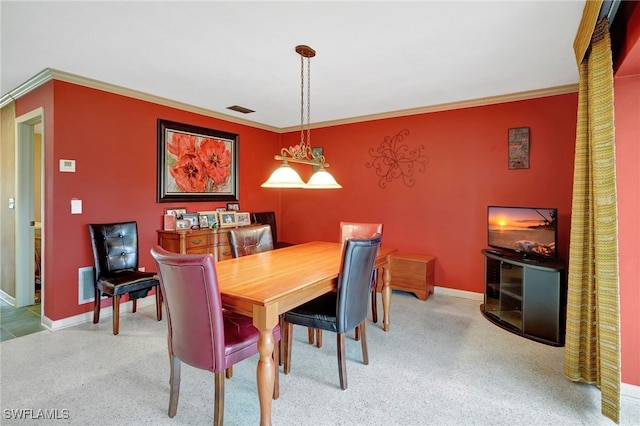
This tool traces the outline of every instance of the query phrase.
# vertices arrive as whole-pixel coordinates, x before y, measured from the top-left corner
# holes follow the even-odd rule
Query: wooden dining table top
[[[296,306],[300,299],[309,299],[309,291],[316,297],[334,289],[339,275],[342,255],[342,243],[315,241],[241,257],[216,262],[216,270],[223,303],[226,307],[232,307],[237,311],[251,315],[253,305],[263,306],[275,303],[280,305],[278,311],[282,313]],[[395,249],[385,249],[380,247],[377,259],[385,257]]]

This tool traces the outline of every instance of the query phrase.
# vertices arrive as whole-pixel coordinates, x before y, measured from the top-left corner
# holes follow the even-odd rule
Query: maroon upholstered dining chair
[[[158,267],[159,278],[167,313],[169,357],[170,361],[170,399],[168,413],[169,417],[176,416],[180,386],[180,367],[182,362],[194,367],[212,372],[215,378],[214,397],[214,425],[222,425],[224,409],[224,391],[225,371],[235,364],[258,353],[258,344],[259,332],[253,325],[251,318],[222,309],[221,297],[218,284],[213,254],[199,254],[191,255],[172,253],[157,246],[151,249],[151,253]],[[273,399],[277,399],[279,395],[279,371],[276,371]],[[274,349],[275,366],[279,364],[279,345],[275,344]],[[273,331],[275,342],[280,341],[280,327],[276,326]]]
[[[383,231],[383,224],[379,223],[370,223],[348,222],[340,221],[340,242],[344,244],[347,239],[359,239],[370,238],[376,234],[382,235]],[[372,319],[375,324],[378,321],[377,296],[376,292],[378,272],[374,269],[371,285],[371,301]],[[316,343],[318,349],[322,344],[322,330],[318,330],[308,329],[308,339],[310,344]],[[359,340],[359,332],[356,328],[356,340]]]

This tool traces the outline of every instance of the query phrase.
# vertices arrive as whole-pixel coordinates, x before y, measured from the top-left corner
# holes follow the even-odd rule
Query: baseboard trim
[[[484,300],[484,293],[479,293],[461,290],[454,289],[450,288],[435,286],[434,290],[434,294],[438,294],[448,296],[456,297],[473,300],[482,301]]]
[[[631,384],[621,383],[620,388],[620,392],[621,396],[637,401],[640,401],[640,386]]]
[[[52,331],[58,330],[93,321],[93,309],[91,311],[58,320],[53,321],[46,317],[42,317],[42,325]],[[155,295],[151,295],[148,297],[138,299],[137,306],[139,308],[149,305],[155,305]],[[104,318],[111,318],[113,313],[112,306],[102,307],[100,311],[100,319],[102,323]],[[121,316],[125,312],[131,312],[132,306],[132,301],[128,301],[125,303],[120,303],[120,312]]]
[[[5,292],[1,290],[0,291],[0,299],[6,302],[12,306],[15,306],[16,302],[16,299]]]

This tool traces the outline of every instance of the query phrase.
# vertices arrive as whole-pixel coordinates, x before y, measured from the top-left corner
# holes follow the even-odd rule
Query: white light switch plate
[[[82,200],[81,200],[73,199],[75,200],[71,200],[71,213],[74,214],[81,214],[82,212]]]

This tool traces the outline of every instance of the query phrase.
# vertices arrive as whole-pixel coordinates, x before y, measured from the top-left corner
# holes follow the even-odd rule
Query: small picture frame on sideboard
[[[213,210],[209,211],[202,211],[198,212],[198,216],[199,215],[201,219],[200,228],[204,228],[202,224],[202,217],[206,215],[207,221],[207,226],[209,229],[213,229],[218,227],[218,212]]]
[[[207,215],[199,214],[199,225],[200,229],[205,229],[209,228],[208,217]]]
[[[250,213],[246,212],[239,212],[241,213],[236,213],[238,227],[239,226],[249,225],[251,222],[250,217]]]
[[[224,211],[226,212],[221,212],[219,213],[219,217],[220,227],[234,227],[238,225],[236,212],[234,211]]]
[[[189,220],[179,219],[181,220],[176,220],[176,230],[186,230],[190,229],[191,223]]]

